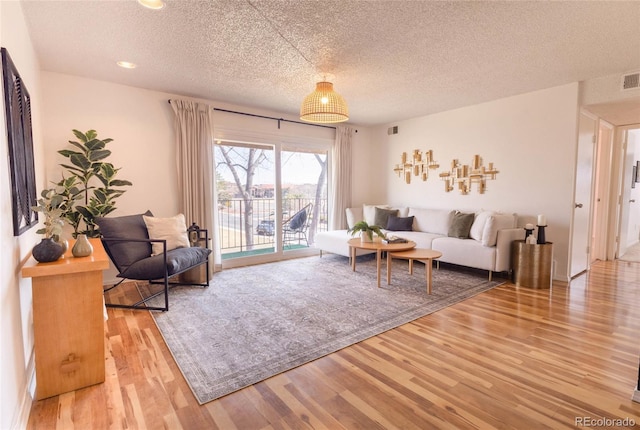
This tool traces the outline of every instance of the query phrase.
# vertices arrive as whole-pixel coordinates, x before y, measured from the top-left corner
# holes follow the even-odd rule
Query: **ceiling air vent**
[[[398,134],[398,126],[388,127],[388,135]]]
[[[632,90],[640,88],[640,70],[635,72],[629,73],[622,76],[622,91]]]

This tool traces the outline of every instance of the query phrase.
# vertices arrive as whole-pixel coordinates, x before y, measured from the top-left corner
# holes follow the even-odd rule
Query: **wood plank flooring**
[[[109,309],[105,341],[107,378],[105,383],[33,403],[28,429],[432,429],[567,429],[585,427],[586,420],[626,419],[640,429],[640,404],[630,401],[637,384],[640,353],[640,263],[616,262],[597,262],[590,272],[566,286],[556,285],[550,290],[520,289],[509,283],[450,307],[204,405],[198,405],[148,312]]]

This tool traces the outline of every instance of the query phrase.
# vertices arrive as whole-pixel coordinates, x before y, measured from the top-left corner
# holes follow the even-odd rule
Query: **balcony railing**
[[[273,252],[275,248],[276,218],[278,212],[274,198],[265,198],[263,199],[253,199],[248,207],[243,199],[233,199],[221,201],[218,209],[219,231],[218,231],[223,259],[235,258],[250,255]],[[307,247],[313,243],[316,231],[327,231],[327,200],[322,198],[317,205],[315,199],[307,198],[288,198],[283,200],[282,217],[284,222],[310,203],[314,204],[307,234],[309,244],[303,240],[293,243],[288,243],[285,250]]]

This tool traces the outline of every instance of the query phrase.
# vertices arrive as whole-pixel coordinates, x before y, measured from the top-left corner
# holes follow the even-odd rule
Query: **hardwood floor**
[[[531,290],[506,284],[455,305],[209,403],[198,405],[148,312],[110,310],[106,326],[107,378],[105,383],[34,403],[28,429],[424,429],[564,429],[585,427],[587,422],[597,429],[598,419],[623,420],[616,428],[640,428],[640,404],[630,401],[638,382],[640,351],[640,263],[598,262],[590,272],[566,286],[555,285],[551,290]]]

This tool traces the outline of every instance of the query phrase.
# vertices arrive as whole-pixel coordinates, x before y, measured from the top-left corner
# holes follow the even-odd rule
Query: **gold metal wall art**
[[[435,169],[439,168],[439,164],[433,160],[433,151],[429,150],[425,152],[415,149],[410,160],[408,157],[407,153],[403,152],[401,156],[401,163],[396,165],[393,170],[400,178],[404,177],[406,183],[410,184],[412,175],[421,177],[424,182],[428,179],[428,173],[429,169]]]
[[[495,179],[499,171],[495,169],[492,162],[485,167],[482,159],[479,155],[475,155],[471,164],[467,164],[461,165],[458,159],[454,159],[451,164],[451,170],[447,172],[440,172],[439,177],[445,181],[445,191],[448,192],[452,191],[456,185],[461,194],[465,195],[470,192],[473,184],[477,184],[477,191],[482,195],[486,190],[486,181]]]

